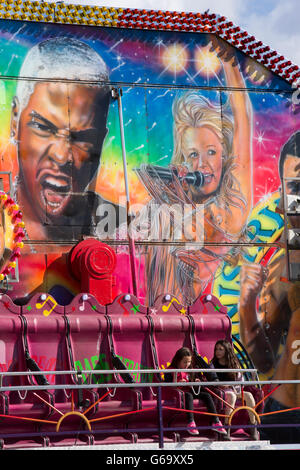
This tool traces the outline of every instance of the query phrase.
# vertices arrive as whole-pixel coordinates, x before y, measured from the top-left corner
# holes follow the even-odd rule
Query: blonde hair
[[[232,148],[233,132],[234,128],[233,119],[229,114],[223,114],[221,106],[214,105],[209,100],[194,92],[188,92],[175,100],[172,107],[174,122],[173,132],[174,136],[174,150],[172,159],[172,163],[176,164],[180,164],[184,161],[184,157],[182,153],[182,143],[184,135],[187,129],[191,127],[196,128],[206,126],[211,128],[216,134],[222,143],[224,156],[229,156],[232,152]]]
[[[223,148],[223,158],[222,181],[219,191],[219,195],[226,203],[237,207],[236,198],[241,201],[241,206],[246,205],[246,201],[241,192],[239,183],[232,173],[234,166],[234,157],[232,154],[234,127],[233,117],[226,111],[228,104],[226,104],[222,107],[211,103],[208,99],[194,92],[188,92],[175,100],[172,107],[174,123],[173,129],[174,145],[174,149],[172,159],[172,164],[179,165],[184,163],[185,159],[182,151],[184,134],[188,128],[196,128],[205,126],[213,130],[220,140]]]

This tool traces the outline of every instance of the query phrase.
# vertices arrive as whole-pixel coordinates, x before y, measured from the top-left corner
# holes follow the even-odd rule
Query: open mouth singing
[[[46,208],[47,213],[54,214],[58,215],[62,213],[69,202],[72,194],[72,181],[70,177],[66,175],[59,173],[57,174],[48,172],[43,174],[40,178],[41,192],[41,197]]]

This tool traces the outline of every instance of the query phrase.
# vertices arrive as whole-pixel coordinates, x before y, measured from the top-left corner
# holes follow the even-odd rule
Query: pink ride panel
[[[108,366],[105,353],[105,339],[107,336],[107,322],[105,317],[106,307],[101,305],[93,295],[89,294],[78,294],[69,305],[65,307],[65,313],[68,320],[70,332],[70,342],[72,350],[73,362],[73,368],[78,371],[100,369],[108,369]],[[106,376],[97,375],[93,377],[98,379],[99,382],[103,382]],[[88,382],[89,375],[83,374],[83,380]]]
[[[227,309],[221,304],[217,298],[211,295],[202,296],[197,299],[194,304],[189,307],[189,314],[192,318],[195,327],[194,334],[195,343],[198,353],[209,362],[212,359],[214,351],[214,347],[217,340],[224,339],[231,341],[231,321],[227,314]]]
[[[121,360],[127,369],[133,372],[132,376],[135,382],[147,381],[147,375],[143,375],[134,372],[135,370],[152,367],[149,345],[149,325],[147,317],[148,309],[141,304],[135,296],[127,294],[119,296],[115,299],[113,303],[107,306],[107,313],[110,319],[112,329],[111,336],[111,341],[116,354]]]
[[[0,296],[0,352],[1,370],[25,371],[29,369],[39,371],[35,377],[4,378],[3,384],[28,386],[48,382],[48,390],[21,392],[12,391],[0,393],[1,414],[40,419],[39,429],[45,432],[53,431],[59,418],[73,410],[84,413],[95,431],[108,432],[112,428],[121,430],[116,436],[138,427],[142,431],[157,426],[157,387],[144,388],[139,385],[144,382],[158,382],[163,379],[163,373],[150,375],[136,372],[140,369],[166,369],[178,349],[184,346],[196,350],[206,361],[212,358],[215,342],[221,338],[231,339],[231,323],[225,309],[214,296],[202,296],[191,306],[185,307],[171,294],[160,295],[151,307],[143,306],[133,294],[120,294],[111,304],[101,305],[95,296],[89,293],[78,294],[68,306],[60,306],[50,295],[41,293],[34,295],[27,304],[20,307],[14,304],[7,295]],[[179,410],[185,408],[184,392],[174,387],[162,388],[162,403],[164,407],[163,416],[165,426],[185,425],[187,415]],[[15,422],[6,420],[3,429],[24,432],[35,429],[35,423],[28,421]],[[61,431],[73,430],[84,423],[73,416],[63,422]],[[108,374],[89,374],[83,371],[114,370],[127,367],[126,375],[116,373]],[[55,390],[50,386],[55,384],[75,386],[79,384],[90,385],[81,391],[72,388]],[[120,388],[113,385],[126,383],[130,378],[137,386]],[[195,400],[195,410],[206,411],[201,400]],[[207,422],[208,417],[197,415],[196,422],[200,425]],[[59,376],[50,371],[73,371]]]

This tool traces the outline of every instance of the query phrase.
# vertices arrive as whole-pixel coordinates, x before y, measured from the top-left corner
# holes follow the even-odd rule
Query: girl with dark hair
[[[212,427],[214,431],[219,433],[226,437],[227,437],[227,433],[218,417],[214,402],[211,396],[208,392],[201,391],[199,386],[199,392],[197,395],[191,386],[179,387],[185,392],[185,408],[190,411],[187,413],[188,417],[188,424],[187,429],[190,435],[199,435],[194,419],[193,406],[193,399],[196,398],[203,400],[207,408],[208,412],[212,414]],[[193,369],[193,358],[192,353],[187,347],[183,347],[176,351],[169,367],[171,369]],[[190,382],[199,381],[199,379],[195,378],[195,374],[184,371],[179,371],[174,373],[166,372],[164,378],[165,382],[181,382],[185,383]]]
[[[216,342],[214,350],[214,356],[211,362],[216,369],[240,369],[240,365],[237,357],[235,354],[230,342],[225,340],[220,340]],[[224,420],[227,425],[230,413],[234,408],[237,398],[240,398],[242,394],[240,385],[224,385],[225,393],[225,399],[227,403],[225,409],[225,413],[227,416]],[[233,372],[226,371],[222,372],[216,372],[219,380],[224,382],[229,381],[242,381],[243,376],[242,376],[241,372]],[[255,409],[255,401],[253,395],[248,391],[243,391],[243,395],[246,405],[251,408]],[[249,433],[254,440],[258,440],[258,433],[256,427],[251,427]],[[256,418],[254,412],[248,411],[250,424],[256,425]]]

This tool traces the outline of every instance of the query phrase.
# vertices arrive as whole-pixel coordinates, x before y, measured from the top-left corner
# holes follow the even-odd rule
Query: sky
[[[300,37],[299,18],[300,4],[299,0],[213,0],[97,0],[67,0],[66,3],[85,5],[94,5],[101,6],[160,10],[194,12],[204,13],[208,8],[210,13],[223,15],[262,42],[300,67]]]

